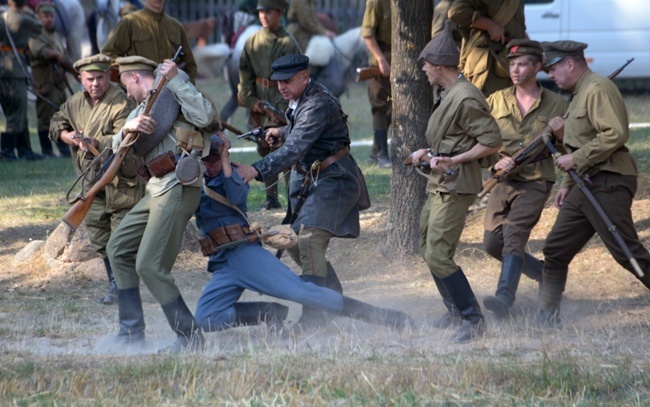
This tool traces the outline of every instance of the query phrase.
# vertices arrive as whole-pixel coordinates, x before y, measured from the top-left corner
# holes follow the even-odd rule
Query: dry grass
[[[419,257],[390,262],[380,256],[378,250],[390,208],[386,187],[390,171],[363,169],[373,181],[374,206],[362,215],[362,238],[354,240],[333,240],[330,259],[341,276],[347,294],[369,302],[410,312],[418,324],[402,333],[338,317],[329,328],[314,333],[277,339],[260,327],[239,328],[207,335],[206,351],[198,355],[160,356],[152,352],[174,339],[159,306],[146,290],[142,289],[149,345],[142,353],[102,348],[103,338],[117,330],[116,308],[93,303],[106,287],[103,269],[77,267],[48,269],[41,254],[28,264],[12,264],[13,256],[31,239],[43,239],[56,226],[65,206],[60,192],[67,186],[69,163],[47,161],[44,176],[27,169],[28,182],[6,181],[19,178],[16,168],[0,163],[0,190],[0,405],[104,405],[108,406],[225,405],[601,405],[650,406],[650,390],[650,296],[634,277],[615,263],[597,239],[592,240],[572,264],[562,311],[564,326],[561,330],[542,331],[533,324],[538,307],[536,285],[523,279],[511,320],[498,321],[488,315],[489,333],[486,338],[467,345],[456,345],[447,341],[452,332],[433,329],[428,323],[444,310],[426,266]],[[494,292],[500,266],[482,250],[482,212],[471,213],[457,255],[479,299]],[[183,250],[173,273],[188,303],[192,308],[209,276],[205,272],[205,259],[193,251]],[[637,229],[647,248],[650,238],[649,172],[640,175],[640,188],[633,208]],[[549,204],[532,235],[529,250],[538,256],[557,213]],[[253,219],[267,225],[278,223],[283,212],[253,213]],[[290,303],[289,320],[295,321],[301,309]],[[257,294],[246,292],[245,300],[261,300]],[[642,102],[637,102],[634,112],[643,112]],[[59,177],[46,176],[65,172]]]

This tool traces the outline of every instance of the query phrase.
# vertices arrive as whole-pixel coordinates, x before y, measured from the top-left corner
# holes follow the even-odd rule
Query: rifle
[[[271,104],[268,101],[264,100],[262,109],[267,116],[277,123],[283,125],[287,125],[287,121],[285,115],[281,111]]]
[[[430,167],[430,160],[434,155],[430,150],[425,156],[420,157],[420,161],[416,163],[414,160],[412,155],[409,155],[403,162],[403,166],[426,167]],[[441,163],[441,167],[443,170],[444,175],[449,176],[455,176],[456,172],[452,170],[452,169]]]
[[[63,216],[62,221],[75,230],[81,223],[88,212],[96,194],[107,185],[112,182],[115,177],[131,146],[141,134],[129,132],[124,137],[114,154],[109,157],[109,158],[99,170],[92,186],[84,195],[79,195],[70,209]],[[162,76],[156,88],[150,91],[150,96],[146,103],[143,114],[148,116],[159,95],[166,83],[166,77]],[[172,59],[175,63],[182,52],[182,46],[180,46]]]
[[[381,72],[379,67],[373,66],[368,67],[360,67],[356,68],[357,74],[355,82],[359,82],[378,77],[382,76]]]
[[[92,155],[97,158],[101,156],[101,154],[93,144],[93,140],[89,138],[84,136],[83,131],[75,131],[75,135],[71,137],[80,141],[84,143],[85,145],[86,150],[91,152]]]
[[[63,58],[62,62],[57,62],[57,63],[63,70],[67,72],[71,75],[80,83],[79,74],[74,68],[70,62],[64,59]]]
[[[577,173],[575,170],[572,169],[567,172],[590,202],[613,236],[622,250],[638,276],[640,278],[644,277],[644,274],[637,261],[633,256],[629,248],[624,241],[617,229],[589,189],[585,184],[583,180]],[[561,156],[548,135],[544,135],[543,138],[545,144],[555,159]]]
[[[224,121],[220,121],[221,127],[232,132],[233,133],[238,136],[243,134],[244,133],[233,126]]]
[[[552,130],[548,125],[543,131],[527,144],[515,152],[512,157],[515,162],[515,166],[511,171],[501,170],[496,171],[483,185],[483,189],[478,195],[479,199],[483,197],[498,183],[507,176],[516,174],[519,171],[526,165],[534,161],[545,147],[544,136],[552,136]],[[612,81],[635,59],[631,58],[607,77]]]

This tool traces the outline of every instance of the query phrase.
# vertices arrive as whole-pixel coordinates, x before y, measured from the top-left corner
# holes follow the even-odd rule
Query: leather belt
[[[257,232],[253,230],[251,230],[249,226],[244,226],[237,224],[233,224],[215,228],[209,231],[207,235],[199,240],[203,256],[209,256],[215,254],[221,250],[234,247],[240,244],[249,243],[254,243],[259,241],[259,236]]]
[[[11,46],[1,45],[0,48],[0,52],[14,52],[14,50]],[[21,54],[28,54],[28,49],[16,48],[16,51]]]
[[[257,77],[255,81],[262,86],[268,88],[276,88],[278,84],[279,83],[275,80],[271,80],[271,79]]]
[[[340,160],[346,156],[350,153],[350,148],[346,146],[334,154],[322,160],[318,170],[324,170],[336,162]],[[300,174],[306,174],[307,170],[299,163],[294,164],[294,169]]]

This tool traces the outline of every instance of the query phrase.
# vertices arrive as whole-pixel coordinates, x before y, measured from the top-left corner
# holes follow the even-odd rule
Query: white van
[[[650,78],[650,0],[525,0],[525,16],[528,35],[531,39],[539,41],[575,40],[589,44],[584,53],[592,70],[604,76],[609,75],[631,58],[635,59],[619,76],[619,78]]]

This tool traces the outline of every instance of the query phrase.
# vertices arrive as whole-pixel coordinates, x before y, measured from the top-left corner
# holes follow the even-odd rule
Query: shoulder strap
[[[235,210],[241,214],[244,218],[250,227],[251,223],[247,216],[236,206],[231,204],[226,197],[220,194],[207,186],[204,178],[204,191],[208,197],[218,202]]]

